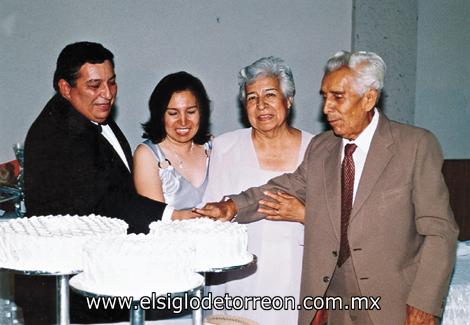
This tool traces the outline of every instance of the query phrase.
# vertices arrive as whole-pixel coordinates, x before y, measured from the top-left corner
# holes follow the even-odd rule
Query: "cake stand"
[[[254,254],[252,254],[252,260],[244,264],[224,267],[210,268],[195,270],[204,277],[204,286],[200,292],[198,297],[201,299],[205,292],[206,286],[205,287],[206,281],[206,277],[208,273],[218,273],[229,272],[235,270],[241,270],[252,266],[257,263],[257,256]],[[204,312],[202,308],[193,311],[193,325],[202,325],[204,318]]]
[[[82,273],[75,276],[71,279],[71,286],[73,290],[80,294],[84,296],[91,297],[115,297],[108,294],[102,294],[91,288],[85,287],[81,281],[84,274]],[[140,307],[139,301],[140,299],[136,300],[133,300],[131,305],[130,312],[130,325],[141,325],[145,324],[145,310]],[[203,277],[200,282],[192,288],[182,292],[170,292],[166,293],[174,297],[182,295],[193,295],[201,298],[201,292],[204,290],[205,280]],[[193,316],[193,324],[202,325],[202,321],[196,324]]]
[[[69,277],[78,273],[82,271],[55,272],[24,270],[5,267],[0,267],[0,271],[6,271],[29,276],[56,276],[56,320],[58,325],[70,325],[70,316],[69,293]]]

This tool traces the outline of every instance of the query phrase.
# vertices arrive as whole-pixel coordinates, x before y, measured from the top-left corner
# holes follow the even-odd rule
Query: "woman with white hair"
[[[209,171],[209,182],[202,202],[218,201],[225,195],[236,193],[263,184],[272,178],[286,172],[293,172],[301,162],[312,135],[292,127],[288,124],[288,118],[294,108],[295,87],[292,72],[282,59],[271,57],[265,57],[242,69],[239,74],[239,97],[245,108],[251,127],[226,133],[215,138]],[[303,249],[303,228],[304,204],[293,197],[283,193],[272,193],[269,195],[279,203],[273,204],[265,201],[260,211],[274,218],[287,215],[300,222],[261,220],[248,224],[249,251],[258,257],[257,267],[226,273],[225,291],[232,296],[291,296],[298,300],[300,289],[300,280]],[[262,310],[260,306],[248,306],[249,310],[233,311],[228,313],[247,317],[263,324],[297,324],[297,310]],[[218,288],[213,291],[220,293]]]

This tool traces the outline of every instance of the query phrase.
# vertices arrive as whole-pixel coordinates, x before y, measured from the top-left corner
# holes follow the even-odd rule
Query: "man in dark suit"
[[[100,44],[88,42],[81,42],[67,45],[59,55],[53,83],[56,92],[30,128],[25,143],[25,202],[28,215],[67,214],[87,215],[92,213],[124,219],[130,225],[129,232],[147,232],[149,223],[161,218],[166,205],[139,195],[135,191],[131,174],[132,168],[132,153],[126,138],[110,115],[117,94],[117,86],[112,53]],[[188,212],[174,211],[176,219]]]
[[[323,111],[332,129],[317,136],[310,143],[303,162],[295,172],[272,179],[266,185],[248,190],[218,203],[211,203],[196,212],[222,219],[248,222],[268,216],[270,220],[278,220],[277,211],[286,208],[281,201],[268,201],[263,193],[282,191],[295,196],[305,203],[305,236],[301,291],[301,297],[341,297],[344,304],[348,304],[351,308],[342,310],[337,306],[316,304],[321,313],[312,308],[312,299],[300,310],[299,325],[320,324],[326,310],[329,325],[401,325],[433,325],[442,313],[450,276],[453,267],[458,229],[450,209],[448,193],[441,171],[443,159],[439,144],[433,135],[426,130],[391,121],[375,106],[383,86],[386,65],[379,56],[370,52],[339,52],[328,61],[320,91],[324,99]],[[352,310],[351,302],[354,296],[365,296],[371,310]]]
[[[56,93],[50,100],[30,128],[25,141],[25,203],[28,216],[38,215],[61,214],[84,215],[95,214],[123,219],[129,224],[129,232],[148,232],[148,226],[150,222],[160,219],[164,213],[170,218],[182,218],[190,216],[190,212],[174,210],[163,203],[138,195],[134,187],[131,174],[132,168],[132,153],[126,138],[110,115],[116,97],[117,87],[112,53],[100,44],[88,42],[78,42],[66,46],[59,55],[53,83]],[[33,323],[49,323],[55,320],[49,311],[54,311],[53,302],[43,297],[44,290],[32,290],[24,292],[27,284],[23,282],[23,288],[17,290],[17,295],[25,313],[25,318]],[[89,311],[83,310],[77,314],[72,306],[72,317],[75,321],[86,322]],[[34,318],[41,316],[51,315],[50,319],[39,320]],[[28,281],[19,278],[17,282]]]

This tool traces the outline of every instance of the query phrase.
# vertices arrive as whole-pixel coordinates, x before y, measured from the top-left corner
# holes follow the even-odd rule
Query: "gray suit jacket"
[[[373,324],[388,325],[404,324],[407,304],[438,316],[442,313],[450,276],[454,263],[458,230],[449,203],[448,191],[441,172],[443,159],[439,144],[433,135],[426,130],[390,121],[380,112],[379,124],[373,137],[352,209],[348,234],[352,258],[362,296],[381,297],[379,302],[381,310],[368,311]],[[319,297],[324,296],[336,266],[340,240],[341,192],[341,139],[329,131],[317,136],[312,140],[306,152],[303,162],[295,172],[274,178],[266,185],[248,190],[236,196],[231,196],[239,210],[236,220],[240,222],[248,222],[263,218],[256,211],[264,189],[285,191],[304,201],[306,206],[304,251],[301,290],[301,299],[306,296]],[[316,311],[302,308],[300,312],[299,324],[310,324]]]

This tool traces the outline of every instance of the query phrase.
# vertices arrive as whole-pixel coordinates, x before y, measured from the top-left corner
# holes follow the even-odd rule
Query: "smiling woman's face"
[[[246,94],[246,98],[245,105],[249,121],[252,127],[256,130],[264,132],[272,131],[286,124],[287,122],[288,111],[291,105],[291,98],[286,99],[280,87],[279,80],[275,77],[267,76],[265,77],[259,77],[245,86]]]
[[[200,119],[200,115],[198,105],[196,98],[191,91],[187,90],[173,93],[173,94],[168,104],[167,109],[164,115],[165,130],[168,138],[171,141],[181,143],[191,142],[199,129]]]

